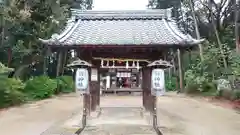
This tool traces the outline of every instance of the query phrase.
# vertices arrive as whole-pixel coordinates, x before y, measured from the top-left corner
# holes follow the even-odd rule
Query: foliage
[[[62,76],[56,79],[59,79],[55,81],[60,81],[58,82],[60,87],[60,92],[65,93],[69,93],[74,91],[74,84],[72,76]]]
[[[240,90],[236,90],[234,91],[233,92],[232,99],[235,100],[236,100],[240,99]]]
[[[5,65],[0,62],[0,75],[3,74],[8,74],[8,73],[13,71],[13,69],[11,68],[6,67]]]
[[[0,89],[0,108],[6,107],[14,105],[18,105],[27,101],[43,99],[53,96],[57,87],[57,79],[51,79],[47,76],[40,76],[34,77],[24,83],[19,79],[13,78],[9,78],[8,79],[6,75],[0,75],[0,80],[1,78],[0,84],[1,88]],[[73,80],[71,76],[63,76],[58,79],[60,84],[59,84],[61,88],[61,93],[68,93],[73,92]]]
[[[232,73],[233,75],[234,73],[234,75],[239,77],[240,75],[240,54],[238,54],[234,52],[233,51],[229,57],[231,60],[231,64],[230,62]]]
[[[44,58],[44,50],[43,46],[39,43],[38,38],[49,38],[54,33],[62,31],[64,27],[66,21],[70,14],[69,8],[91,9],[92,5],[92,0],[77,0],[79,1],[71,0],[33,0],[9,0],[4,8],[4,13],[3,11],[4,19],[4,23],[0,25],[4,28],[4,36],[1,35],[4,39],[0,48],[1,49],[0,54],[1,61],[5,62],[10,61],[11,67],[17,68],[23,65],[28,65],[33,63],[37,61],[42,65]]]
[[[176,90],[176,86],[177,78],[175,77],[171,77],[167,76],[165,79],[165,86],[167,91],[175,91]]]
[[[28,96],[30,98],[39,100],[40,99],[44,99],[50,97],[54,94],[57,87],[57,82],[55,80],[51,79],[47,76],[36,76],[38,77],[34,77],[26,82],[26,87],[24,89],[24,94],[25,92]]]
[[[1,77],[0,86],[0,108],[5,107],[6,107],[14,105],[18,105],[22,103],[26,100],[26,97],[24,93],[23,94],[24,84],[21,80],[13,78],[5,78]]]
[[[7,107],[13,105],[17,105],[23,102],[24,102],[25,98],[24,94],[22,92],[23,88],[24,90],[24,85],[21,80],[13,78],[7,78],[8,73],[14,70],[5,66],[1,63],[0,64],[0,87],[0,108],[5,107]]]
[[[218,81],[215,80],[228,80],[229,80],[230,84],[234,80],[230,80],[229,79],[232,75],[236,77],[233,78],[238,78],[239,74],[240,61],[240,55],[235,53],[235,51],[230,49],[227,44],[224,44],[224,54],[227,59],[229,65],[227,69],[224,68],[222,59],[220,54],[220,50],[219,49],[214,43],[207,42],[203,45],[205,46],[204,53],[204,60],[202,61],[197,57],[194,58],[196,59],[192,59],[191,66],[188,66],[185,72],[186,86],[186,92],[191,93],[197,93],[201,92],[206,94],[206,92],[209,93],[213,94],[213,93],[219,96],[222,96],[228,99],[231,99],[232,97],[233,92],[231,90],[219,89],[219,91],[216,90],[217,86],[215,85],[220,85]],[[225,86],[228,87],[230,86]]]
[[[50,97],[54,94],[56,87],[57,81],[46,76],[33,77],[33,71],[39,73],[43,70],[43,66],[45,54],[45,47],[39,43],[38,38],[49,38],[54,33],[62,31],[66,21],[70,14],[69,8],[91,9],[92,5],[92,0],[49,0],[9,0],[1,11],[1,19],[5,20],[0,22],[1,29],[5,32],[1,32],[0,59],[4,64],[0,63],[0,83],[2,87],[0,89],[0,107],[19,104],[26,100],[39,99]],[[64,77],[61,80],[64,92],[72,90],[71,79]],[[12,76],[26,81],[25,85],[19,79],[7,78],[7,75],[14,70]],[[3,65],[8,63],[12,68],[8,68]],[[57,56],[54,56],[51,59],[56,62]],[[57,64],[51,64],[55,66],[51,69],[56,70],[55,68]]]
[[[235,20],[239,21],[238,18],[234,18],[235,15],[239,17],[239,14],[234,14],[237,9],[239,12],[239,3],[234,3],[237,1],[220,0],[180,0],[176,1],[174,0],[170,1],[164,0],[149,0],[149,8],[168,8],[173,7],[173,15],[178,22],[179,28],[183,28],[189,33],[196,37],[194,27],[198,27],[201,37],[206,38],[206,42],[202,44],[204,50],[203,59],[200,59],[198,50],[192,53],[189,61],[189,56],[185,56],[183,61],[185,62],[184,64],[186,91],[187,93],[208,94],[232,95],[233,91],[217,90],[218,85],[216,80],[223,79],[229,81],[232,85],[235,79],[239,79],[240,67],[240,54],[236,52],[235,47],[236,49],[235,41],[240,37],[235,37],[234,28],[237,27],[232,25]],[[193,23],[193,18],[196,17],[198,24]],[[165,85],[168,85],[168,80]],[[178,15],[174,13],[179,12]],[[216,36],[219,35],[219,38]]]

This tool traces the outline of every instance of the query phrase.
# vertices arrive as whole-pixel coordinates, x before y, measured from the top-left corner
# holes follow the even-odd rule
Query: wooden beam
[[[111,66],[101,66],[101,68],[106,69],[117,69],[121,68],[125,69],[127,67],[125,66],[113,66],[115,67]],[[138,68],[134,67],[129,66],[128,69],[136,69]],[[143,67],[139,66],[139,70],[140,69]]]
[[[103,60],[116,61],[141,61],[150,63],[151,62],[147,60],[149,59],[131,59],[125,58],[127,59],[123,58],[118,58],[120,57],[116,58],[107,58],[97,57],[93,57],[94,60]]]

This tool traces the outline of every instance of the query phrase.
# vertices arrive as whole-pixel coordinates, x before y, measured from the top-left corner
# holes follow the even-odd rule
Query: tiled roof
[[[54,34],[51,39],[46,40],[40,39],[43,43],[51,45],[150,45],[148,44],[157,45],[187,45],[198,44],[203,40],[194,40],[191,36],[183,34],[179,29],[175,21],[171,19],[171,13],[168,8],[168,10],[154,10],[132,11],[88,11],[72,10],[72,18],[69,20],[65,29],[61,34]]]

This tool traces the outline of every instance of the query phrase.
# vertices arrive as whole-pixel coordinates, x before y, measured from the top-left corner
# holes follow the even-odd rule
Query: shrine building
[[[170,51],[176,52],[179,51],[179,53],[185,50],[193,47],[203,41],[201,40],[197,40],[182,31],[178,26],[176,22],[172,17],[171,9],[157,9],[121,11],[101,11],[72,9],[72,14],[68,21],[64,30],[58,34],[53,34],[50,39],[39,39],[45,45],[48,50],[47,56],[51,56],[51,52],[58,52],[58,76],[67,62],[63,58],[65,53],[74,50],[75,56],[92,64],[94,68],[98,69],[99,80],[94,80],[101,83],[101,89],[107,90],[116,89],[142,89],[144,83],[142,69],[147,65],[153,61],[161,59],[166,61]],[[179,72],[180,83],[183,83],[183,72]],[[181,67],[181,62],[179,57],[179,63],[178,67]]]

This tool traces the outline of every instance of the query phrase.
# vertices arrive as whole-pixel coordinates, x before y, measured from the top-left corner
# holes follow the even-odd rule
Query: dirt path
[[[158,99],[158,119],[161,129],[165,135],[240,135],[240,115],[234,111],[229,109],[214,105],[203,100],[190,98],[183,96],[170,93],[165,96]],[[68,96],[60,97],[43,101],[37,102],[37,103],[9,109],[0,113],[0,135],[38,135],[52,126],[55,125],[70,116],[81,108],[81,105],[79,97],[70,95]],[[124,96],[118,97],[101,97],[101,105],[104,107],[112,107],[116,106],[123,107],[135,107],[140,106],[142,102],[140,97],[129,97]]]
[[[16,107],[9,109],[0,112],[0,135],[39,135],[44,131],[51,127],[53,125],[65,119],[75,112],[81,108],[80,99],[78,98],[74,95],[64,95],[66,96],[62,96],[51,99],[43,100],[45,101],[40,101],[36,103],[24,105],[20,107]]]
[[[228,108],[222,108],[224,107],[214,105],[204,100],[191,98],[181,95],[171,94],[166,95],[168,96],[160,97],[158,100],[158,107],[159,123],[163,131],[163,132],[167,132],[174,133],[181,135],[240,135],[240,115],[235,111]]]

